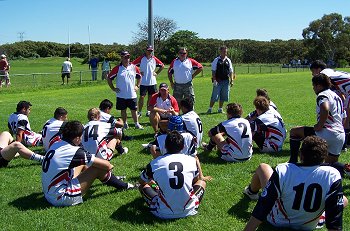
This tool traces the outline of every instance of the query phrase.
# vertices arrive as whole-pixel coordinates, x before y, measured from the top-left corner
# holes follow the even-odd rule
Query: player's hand
[[[203,176],[202,179],[203,180],[206,182],[211,181],[213,178],[210,176]]]

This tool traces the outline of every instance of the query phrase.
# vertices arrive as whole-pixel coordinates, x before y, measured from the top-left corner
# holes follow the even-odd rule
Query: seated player
[[[113,156],[113,152],[115,151],[116,147],[119,154],[125,154],[128,152],[128,148],[121,146],[122,129],[114,127],[111,123],[101,122],[100,119],[100,110],[97,108],[91,108],[88,112],[87,117],[89,121],[84,127],[84,132],[82,142],[82,144],[85,150],[92,154],[94,154],[98,157],[107,160],[111,160]]]
[[[294,127],[290,131],[290,144],[291,156],[289,162],[293,163],[297,163],[300,143],[306,137],[312,135],[316,135],[326,140],[328,145],[328,155],[324,162],[331,163],[337,162],[342,148],[345,141],[345,134],[343,126],[343,119],[345,116],[342,102],[340,98],[337,94],[330,90],[331,84],[329,77],[324,74],[314,75],[312,79],[313,90],[317,96],[316,101],[317,122],[313,127],[303,126]]]
[[[180,153],[184,145],[184,139],[178,131],[172,131],[167,136],[165,142],[167,154],[158,157],[150,162],[141,174],[140,184],[140,191],[147,203],[152,214],[161,219],[170,219],[181,218],[197,214],[200,203],[204,195],[206,185],[205,181],[199,179],[196,161],[193,157]],[[153,184],[157,181],[157,185]]]
[[[277,116],[282,119],[282,118],[278,111],[277,110],[277,106],[271,101],[267,91],[266,89],[257,89],[256,92],[256,96],[262,96],[266,98],[269,102],[269,109],[275,112],[276,116]],[[257,115],[257,113],[255,109],[253,112],[249,113],[247,117],[245,118],[249,121],[252,121],[256,119]]]
[[[47,150],[48,152],[49,147],[55,142],[61,139],[61,133],[62,129],[66,122],[68,113],[64,108],[60,107],[57,107],[54,113],[54,117],[48,120],[44,125],[42,131],[42,136],[43,146],[46,152]]]
[[[32,132],[28,118],[28,117],[30,113],[32,104],[30,102],[26,101],[20,101],[17,105],[16,112],[13,113],[9,116],[8,121],[8,127],[11,134],[16,137],[16,141],[20,142],[25,145],[28,146],[40,146],[42,143],[42,135],[38,133]]]
[[[196,112],[194,112],[193,107],[193,99],[188,97],[183,99],[180,102],[180,107],[183,114],[181,115],[183,122],[183,126],[184,130],[190,133],[195,137],[196,137],[197,145],[198,149],[202,142],[203,132],[203,127],[202,122],[200,118]]]
[[[314,230],[324,210],[327,230],[342,230],[342,217],[343,207],[347,205],[347,200],[343,195],[342,183],[340,174],[335,168],[328,166],[320,166],[327,155],[327,144],[325,140],[316,136],[310,136],[304,139],[300,152],[301,164],[287,163],[279,164],[274,170],[267,164],[261,163],[252,178],[250,185],[244,189],[244,193],[252,199],[259,199],[245,228],[245,231],[255,230],[265,219],[274,226],[281,228],[291,228],[297,230]],[[263,188],[261,195],[257,196],[260,188]]]
[[[253,135],[253,139],[258,146],[261,152],[276,152],[281,151],[284,141],[286,137],[286,130],[282,118],[276,115],[275,110],[269,110],[269,102],[264,96],[259,96],[254,99],[254,103],[256,110],[257,114],[257,118],[251,122],[251,127]]]
[[[210,152],[216,145],[220,151],[220,157],[224,160],[230,162],[240,162],[248,160],[251,158],[253,151],[252,146],[252,135],[250,126],[249,121],[241,117],[243,111],[241,105],[236,103],[229,103],[226,108],[227,120],[219,124],[211,129],[208,133],[210,140],[209,144],[203,144],[204,148]]]
[[[84,128],[82,124],[78,121],[68,121],[62,131],[62,139],[52,145],[46,154],[42,166],[42,186],[45,197],[49,203],[55,206],[72,206],[83,202],[83,196],[91,186],[95,179],[99,179],[104,185],[111,186],[118,189],[132,189],[136,187],[134,185],[122,182],[113,175],[112,170],[114,166],[109,161],[99,158],[80,147]],[[83,171],[82,169],[87,169]]]
[[[17,153],[22,157],[25,159],[28,159],[36,161],[40,163],[43,161],[43,156],[40,155],[35,153],[27,148],[21,143],[17,141],[13,141],[13,137],[12,136],[9,132],[5,131],[1,133],[0,134],[0,168],[5,167],[7,167],[8,163],[15,157]]]
[[[153,129],[156,135],[158,131],[159,126],[162,132],[166,130],[168,118],[173,115],[178,115],[179,111],[178,103],[177,102],[175,98],[169,94],[169,89],[167,84],[162,82],[159,86],[159,92],[152,95],[152,96],[149,102],[148,109],[150,112],[149,118]]]

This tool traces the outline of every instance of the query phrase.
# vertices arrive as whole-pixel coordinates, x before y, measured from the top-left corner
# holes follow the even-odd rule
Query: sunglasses
[[[179,54],[183,55],[187,54],[187,52],[179,52]]]
[[[129,56],[123,56],[123,58],[125,58],[129,59],[131,57]]]

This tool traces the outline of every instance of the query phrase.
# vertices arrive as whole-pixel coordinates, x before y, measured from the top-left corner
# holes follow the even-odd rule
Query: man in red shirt
[[[2,82],[5,80],[6,87],[8,87],[10,83],[9,74],[8,72],[10,68],[10,66],[7,60],[5,55],[3,53],[0,58],[0,89],[2,86]]]
[[[150,122],[156,135],[158,132],[158,127],[160,127],[161,131],[165,131],[167,127],[168,119],[170,116],[174,115],[178,115],[179,111],[178,103],[177,102],[175,98],[169,94],[169,89],[167,84],[162,82],[159,86],[159,93],[157,93],[153,94],[150,100],[148,107],[148,109],[150,112],[149,119],[150,117]]]

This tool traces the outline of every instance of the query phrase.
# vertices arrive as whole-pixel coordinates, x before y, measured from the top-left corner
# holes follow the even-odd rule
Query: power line
[[[24,41],[24,36],[25,32],[18,32],[17,35],[18,33],[18,37],[21,43],[22,42]]]

